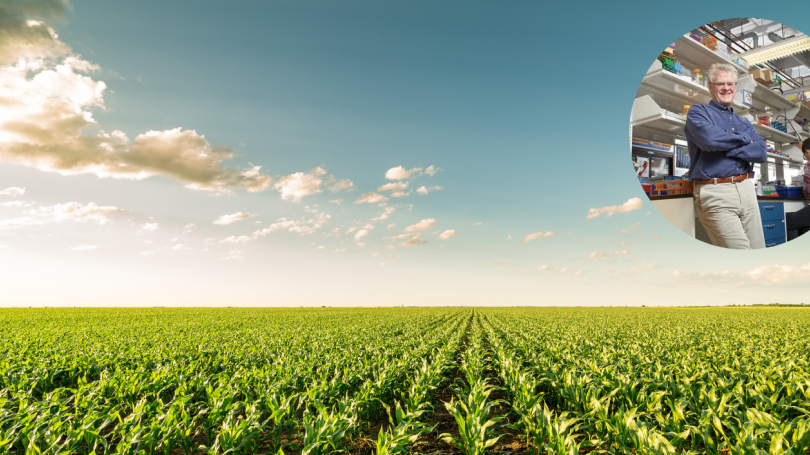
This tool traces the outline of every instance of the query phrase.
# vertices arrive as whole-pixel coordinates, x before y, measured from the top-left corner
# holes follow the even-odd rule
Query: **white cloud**
[[[140,253],[139,254],[139,255],[144,256],[149,256],[155,253],[157,251],[151,250],[153,251],[144,251]]]
[[[143,230],[148,231],[154,231],[158,229],[158,223],[147,223],[142,226],[142,228]]]
[[[776,264],[760,266],[746,272],[737,272],[725,271],[718,273],[686,273],[676,270],[671,275],[682,282],[689,282],[716,285],[745,286],[763,286],[806,285],[810,280],[810,263],[801,266],[783,265]]]
[[[535,270],[541,271],[545,271],[550,269],[552,268],[547,265],[543,265],[539,267]]]
[[[553,232],[538,232],[527,235],[523,238],[521,242],[528,242],[535,239],[540,238],[547,237],[555,235],[555,233]]]
[[[386,229],[390,229],[396,226],[396,223],[392,223],[388,225],[387,224]]]
[[[75,202],[70,202],[62,204],[56,204],[52,206],[40,207],[40,211],[51,214],[56,221],[60,222],[64,220],[71,219],[78,221],[94,221],[104,225],[107,222],[110,215],[123,212],[123,210],[112,206],[99,206],[92,202],[85,205]]]
[[[457,235],[455,230],[451,230],[447,230],[440,234],[438,238],[441,239],[447,239],[451,237],[456,237]]]
[[[413,237],[400,243],[401,246],[410,246],[427,243],[426,242],[421,240],[419,235],[417,235]]]
[[[424,174],[431,176],[434,176],[437,172],[442,170],[443,169],[433,166],[435,165],[429,165],[425,170]]]
[[[622,241],[621,243],[620,241],[620,246],[631,245],[634,243],[632,242],[626,241]]]
[[[70,247],[71,250],[78,251],[91,250],[96,248],[96,245],[77,245],[79,246]]]
[[[411,191],[405,192],[398,191],[391,193],[391,197],[397,198],[398,197],[402,197],[409,196],[411,193]]]
[[[188,233],[192,232],[196,229],[196,225],[193,223],[191,223],[184,226],[184,230],[183,233]]]
[[[328,179],[327,184],[327,190],[332,191],[330,192],[335,192],[343,190],[347,190],[353,187],[353,182],[347,178],[342,180],[338,180],[333,183],[331,183]]]
[[[341,197],[340,199],[330,200],[329,203],[339,204],[343,202],[343,200]]]
[[[362,229],[358,231],[354,236],[355,241],[358,241],[363,237],[367,235],[368,235],[368,230],[364,229]]]
[[[320,167],[316,167],[316,168],[309,170],[308,173],[315,176],[319,176],[324,175],[327,173],[324,169]]]
[[[627,233],[637,229],[639,228],[640,222],[638,222],[631,225],[626,228],[622,229],[621,232]]]
[[[67,175],[92,174],[96,176],[138,180],[157,175],[173,178],[190,188],[220,191],[228,191],[232,188],[243,188],[249,191],[261,191],[269,187],[271,178],[261,174],[259,165],[247,170],[226,167],[223,162],[233,158],[234,150],[222,145],[213,146],[196,131],[179,128],[162,131],[149,131],[137,136],[131,141],[120,131],[106,132],[102,130],[87,132],[97,126],[92,111],[105,108],[103,96],[108,85],[83,74],[97,71],[99,67],[75,56],[44,21],[28,21],[26,15],[40,16],[47,20],[61,16],[67,2],[48,1],[48,8],[41,8],[42,2],[21,2],[4,6],[3,26],[0,35],[0,100],[0,160]]]
[[[414,168],[409,170],[405,170],[402,166],[394,167],[385,172],[385,178],[391,180],[401,180],[406,179],[410,177],[415,174],[419,175],[418,174],[423,168]]]
[[[616,213],[626,213],[632,211],[641,209],[643,207],[643,203],[640,198],[636,197],[630,199],[620,206],[610,206],[599,208],[590,208],[587,217],[589,219],[601,216],[601,214],[606,213],[609,218]]]
[[[370,224],[366,224],[363,228],[364,229],[374,229],[374,226]]]
[[[251,235],[230,236],[220,241],[220,243],[245,243],[256,240],[260,237],[279,230],[285,230],[303,235],[312,234],[322,227],[331,217],[331,216],[323,212],[318,212],[313,218],[307,219],[292,219],[285,217],[280,218],[276,222],[265,228],[256,231]]]
[[[235,222],[254,217],[258,215],[247,213],[238,212],[233,214],[220,216],[212,223],[219,225],[229,225]]]
[[[375,203],[389,200],[388,198],[382,195],[372,192],[362,194],[362,195],[355,200],[355,204],[366,203]]]
[[[46,220],[29,216],[19,217],[10,219],[0,220],[0,231],[4,230],[20,228],[25,227],[23,226],[40,225],[45,224]]]
[[[346,248],[339,248],[341,249],[336,249],[333,251],[331,252],[335,253],[348,251],[347,250]]]
[[[391,182],[393,183],[388,183],[377,188],[377,191],[403,191],[407,189],[409,182]]]
[[[383,249],[388,250],[392,250],[396,249],[396,247],[392,245],[385,245],[383,248]]]
[[[25,202],[17,200],[13,201],[12,201],[1,203],[0,202],[0,206],[6,207],[10,207],[14,206],[15,207],[19,207],[25,205],[29,205],[31,204],[26,204]]]
[[[604,252],[600,250],[601,251],[595,251],[590,254],[589,257],[592,258],[604,257],[605,255],[605,253]]]
[[[220,259],[223,260],[227,261],[234,260],[242,260],[243,258],[242,253],[243,255],[243,251],[239,250],[233,250],[229,252],[228,251],[227,256],[226,256]]]
[[[380,221],[386,219],[395,211],[395,207],[384,207],[384,212],[377,217],[373,218],[372,221]]]
[[[629,252],[625,250],[621,250],[623,251],[617,251],[613,253],[613,256],[625,256],[629,255]]]
[[[431,228],[435,225],[436,220],[431,218],[432,219],[424,219],[417,223],[413,225],[407,227],[403,230],[410,232],[415,231],[422,231]]]
[[[191,249],[191,248],[186,246],[183,244],[177,244],[171,249],[175,251],[186,250]]]
[[[415,191],[419,194],[427,194],[430,192],[441,190],[444,188],[440,186],[435,186],[428,188],[425,186],[421,186]]]
[[[25,188],[15,187],[10,187],[0,191],[0,195],[16,196],[20,196],[24,194],[25,192]]]
[[[323,181],[315,175],[298,172],[288,176],[279,178],[277,182],[273,184],[273,188],[279,191],[282,199],[294,202],[300,202],[303,197],[321,192],[320,187]]]
[[[474,222],[474,226],[482,225],[484,223],[480,222],[476,222],[475,224]]]

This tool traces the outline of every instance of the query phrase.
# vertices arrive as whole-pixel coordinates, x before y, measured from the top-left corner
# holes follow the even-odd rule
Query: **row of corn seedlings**
[[[0,349],[6,354],[0,377],[0,453],[168,453],[177,448],[186,453],[243,453],[290,445],[290,435],[306,433],[305,426],[325,426],[316,422],[336,410],[352,408],[354,394],[373,391],[373,399],[382,395],[376,391],[402,382],[381,378],[381,372],[396,372],[405,365],[413,366],[440,341],[435,337],[462,313],[455,311],[414,314],[406,311],[384,319],[375,311],[356,310],[340,317],[319,317],[314,324],[282,310],[271,318],[257,318],[257,313],[212,311],[205,320],[213,327],[183,327],[190,320],[187,315],[177,318],[152,318],[153,312],[146,311],[148,317],[117,320],[108,312],[90,323],[86,318],[66,326],[60,320],[40,322],[41,337],[27,335],[37,324],[18,324],[13,340],[0,340]],[[301,328],[316,328],[317,337]],[[121,350],[112,352],[106,344],[114,345]],[[82,328],[100,338],[87,337]],[[376,381],[381,387],[363,387]],[[14,347],[27,354],[24,359]]]
[[[414,372],[408,382],[405,395],[395,402],[395,415],[389,415],[389,427],[385,430],[380,430],[377,437],[375,449],[376,455],[386,455],[410,453],[410,448],[421,435],[430,433],[435,429],[426,423],[427,417],[432,411],[432,406],[431,402],[437,389],[444,382],[454,363],[454,357],[463,338],[463,331],[457,329],[461,326],[465,326],[468,318],[465,318],[453,327],[454,333],[449,342],[441,347],[431,363],[424,359],[421,366]]]
[[[498,406],[502,400],[490,400],[490,395],[495,389],[487,376],[489,362],[484,344],[484,338],[479,315],[475,312],[468,336],[467,348],[461,355],[460,370],[465,378],[457,378],[453,391],[455,395],[449,403],[444,403],[445,408],[453,417],[458,426],[459,436],[457,437],[450,433],[440,434],[440,438],[453,445],[467,455],[483,455],[488,448],[496,444],[500,437],[495,430],[494,425],[505,417],[500,415],[495,416],[491,415],[493,407]]]
[[[772,330],[774,321],[808,335],[807,328],[775,313],[732,313],[733,318],[714,313],[712,318],[700,318],[704,314],[667,312],[663,321],[620,309],[612,318],[608,310],[562,310],[534,319],[526,317],[529,311],[500,311],[488,315],[497,335],[504,341],[504,352],[499,355],[521,363],[510,368],[517,368],[538,383],[535,387],[553,413],[568,413],[584,444],[622,453],[669,453],[695,451],[709,453],[728,451],[762,450],[768,453],[804,453],[810,443],[807,428],[810,411],[810,379],[807,358],[796,355],[793,349],[807,347],[808,341],[791,333]],[[766,334],[783,339],[788,345],[771,344]],[[738,328],[742,321],[750,324],[742,334]],[[519,386],[515,388],[509,396],[520,396]],[[770,351],[771,358],[763,357],[761,350]],[[510,369],[508,360],[503,367],[505,375]],[[599,316],[589,321],[586,316]]]

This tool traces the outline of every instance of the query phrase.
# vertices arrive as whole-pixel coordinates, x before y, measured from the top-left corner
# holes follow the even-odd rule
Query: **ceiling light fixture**
[[[759,64],[782,58],[802,52],[810,49],[810,39],[805,35],[798,35],[779,42],[770,44],[741,54],[739,55],[751,64]]]

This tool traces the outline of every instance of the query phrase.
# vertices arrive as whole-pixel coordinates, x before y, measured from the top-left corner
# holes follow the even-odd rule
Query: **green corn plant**
[[[504,418],[504,416],[497,416],[489,418],[491,408],[503,402],[503,400],[486,401],[494,388],[483,380],[479,380],[471,385],[468,392],[462,389],[454,389],[456,394],[461,399],[455,402],[455,397],[452,397],[450,403],[445,403],[445,407],[454,418],[459,428],[459,440],[447,433],[441,434],[439,438],[455,446],[466,455],[482,455],[488,447],[492,446],[500,439],[501,435],[493,437],[491,427],[496,423]]]
[[[538,416],[538,425],[536,429],[541,431],[533,435],[534,442],[534,446],[537,450],[542,445],[545,449],[547,454],[552,455],[577,455],[581,445],[575,440],[579,435],[574,433],[578,428],[576,424],[580,419],[576,417],[566,418],[569,414],[566,412],[556,415],[544,405]],[[535,406],[538,411],[540,406]],[[544,443],[545,439],[549,443]]]
[[[311,413],[308,409],[304,411],[303,422],[304,431],[302,455],[320,455],[339,450],[346,434],[356,421],[355,402],[347,403],[348,400],[341,400],[332,409],[328,409],[325,405],[318,401],[314,403],[317,409],[316,413]]]
[[[414,442],[423,434],[430,433],[434,427],[424,424],[418,420],[424,410],[420,410],[415,412],[407,412],[403,410],[399,403],[396,404],[395,418],[389,415],[389,421],[390,425],[387,431],[379,431],[375,447],[375,451],[376,455],[383,455],[406,454],[410,453],[409,446]]]

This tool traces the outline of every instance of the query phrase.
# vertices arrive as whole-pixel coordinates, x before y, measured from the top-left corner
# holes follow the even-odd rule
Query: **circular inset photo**
[[[719,247],[735,249],[758,249],[776,246],[797,238],[810,230],[810,169],[805,163],[810,156],[810,37],[782,23],[757,18],[733,18],[703,25],[678,38],[656,58],[643,78],[635,98],[631,115],[631,153],[636,175],[653,205],[674,225],[690,236]]]

